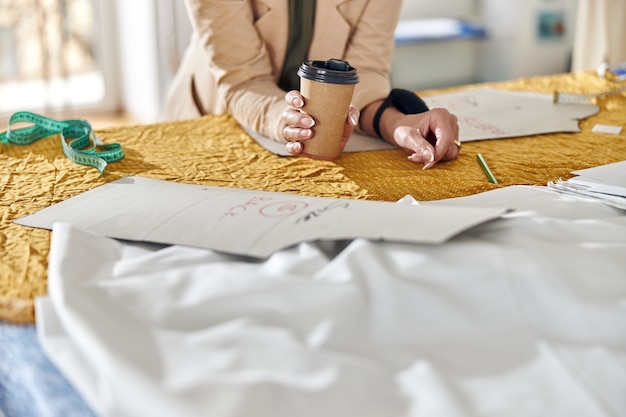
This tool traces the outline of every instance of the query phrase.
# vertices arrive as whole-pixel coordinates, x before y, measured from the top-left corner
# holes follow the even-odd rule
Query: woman
[[[169,119],[190,118],[209,113],[213,114],[228,113],[246,128],[285,143],[289,153],[298,154],[302,151],[302,142],[313,138],[315,118],[300,112],[305,100],[298,91],[297,68],[302,61],[309,59],[323,60],[338,58],[347,61],[358,70],[360,80],[355,89],[344,135],[345,142],[354,129],[371,136],[378,136],[406,150],[411,160],[429,168],[437,162],[457,158],[459,147],[457,118],[442,108],[410,114],[404,111],[406,96],[395,90],[395,98],[389,80],[394,43],[394,32],[401,6],[400,0],[188,0],[187,7],[194,31],[190,43],[171,88],[166,105],[165,117]]]

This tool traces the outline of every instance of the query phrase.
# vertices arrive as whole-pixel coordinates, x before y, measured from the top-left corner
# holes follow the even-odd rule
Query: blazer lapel
[[[362,6],[366,3],[365,0],[316,0],[317,2],[315,21],[315,29],[309,53],[309,59],[326,60],[332,58],[343,58],[346,44],[353,30],[349,21],[342,13],[342,6],[345,3],[353,3],[345,6]]]
[[[309,59],[326,60],[332,58],[344,58],[345,47],[354,29],[352,21],[357,21],[368,0],[316,0],[315,28],[311,45],[309,51]],[[267,45],[276,77],[280,72],[285,58],[288,35],[288,0],[252,0],[256,10],[268,10],[256,21],[256,26]],[[343,14],[349,11],[350,17]]]
[[[258,10],[267,9],[267,11],[256,23],[256,27],[267,46],[274,72],[275,78],[279,75],[285,58],[288,35],[288,0],[252,0]]]

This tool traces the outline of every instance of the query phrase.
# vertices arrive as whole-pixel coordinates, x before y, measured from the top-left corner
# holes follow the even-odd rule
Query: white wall
[[[442,39],[408,44],[396,45],[392,63],[391,83],[393,87],[403,88],[411,90],[420,90],[466,84],[479,81],[480,75],[478,71],[480,67],[482,39]],[[419,22],[424,19],[453,18],[478,23],[479,0],[441,0],[435,1],[413,0],[404,0],[400,16],[400,21]]]
[[[401,11],[401,19],[407,20],[428,17],[444,17],[463,18],[476,15],[478,0],[404,0]]]
[[[529,76],[551,74],[568,71],[571,61],[578,0],[481,0],[481,19],[490,35],[484,44],[481,73],[484,81],[495,81]],[[565,32],[561,38],[541,39],[538,33],[538,20],[540,15],[551,12],[563,14]]]
[[[488,81],[497,81],[537,75],[551,74],[569,71],[574,39],[578,0],[440,0],[436,1],[414,0],[404,0],[401,16],[402,20],[436,17],[460,18],[480,25],[487,30],[487,39],[437,41],[411,45],[397,45],[394,55],[392,81],[395,86],[417,90]],[[541,17],[549,17],[562,15],[564,31],[562,35],[549,38],[540,36],[538,26]]]

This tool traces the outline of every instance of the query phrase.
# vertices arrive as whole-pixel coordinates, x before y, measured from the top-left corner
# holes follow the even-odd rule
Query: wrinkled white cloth
[[[48,296],[37,300],[37,325],[44,350],[100,416],[324,417],[439,416],[529,417],[626,416],[626,213],[595,202],[578,200],[534,187],[511,187],[458,201],[468,203],[515,206],[518,210],[504,218],[478,226],[440,246],[387,243],[364,240],[306,243],[279,252],[261,261],[179,246],[168,247],[122,242],[94,235],[65,224],[55,224],[51,246]]]

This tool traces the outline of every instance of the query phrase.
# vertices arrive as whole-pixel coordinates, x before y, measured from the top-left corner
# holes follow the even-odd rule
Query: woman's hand
[[[459,138],[459,129],[457,117],[444,109],[438,108],[421,113],[413,114],[403,114],[394,107],[388,107],[384,111],[379,121],[379,129],[382,136],[386,141],[402,148],[409,154],[408,159],[414,162],[423,164],[424,169],[430,168],[437,162],[455,159],[458,155],[461,145]],[[369,105],[363,110],[361,120],[361,128],[367,135],[378,136],[373,127],[374,116],[384,101],[380,100]]]
[[[399,113],[392,118],[387,119],[392,131],[393,142],[410,154],[408,159],[414,162],[424,164],[423,169],[428,169],[438,162],[455,159],[458,155],[461,145],[459,138],[459,128],[456,116],[444,109],[436,108],[423,113],[406,115]]]
[[[292,90],[285,94],[285,101],[291,108],[286,110],[283,114],[283,120],[286,125],[283,131],[283,137],[287,140],[286,147],[287,152],[293,155],[297,155],[301,153],[304,147],[302,142],[313,138],[314,132],[315,121],[313,117],[303,112],[304,99],[298,90]],[[343,150],[344,147],[358,123],[360,115],[358,109],[351,104],[346,121],[342,138],[341,150]]]

